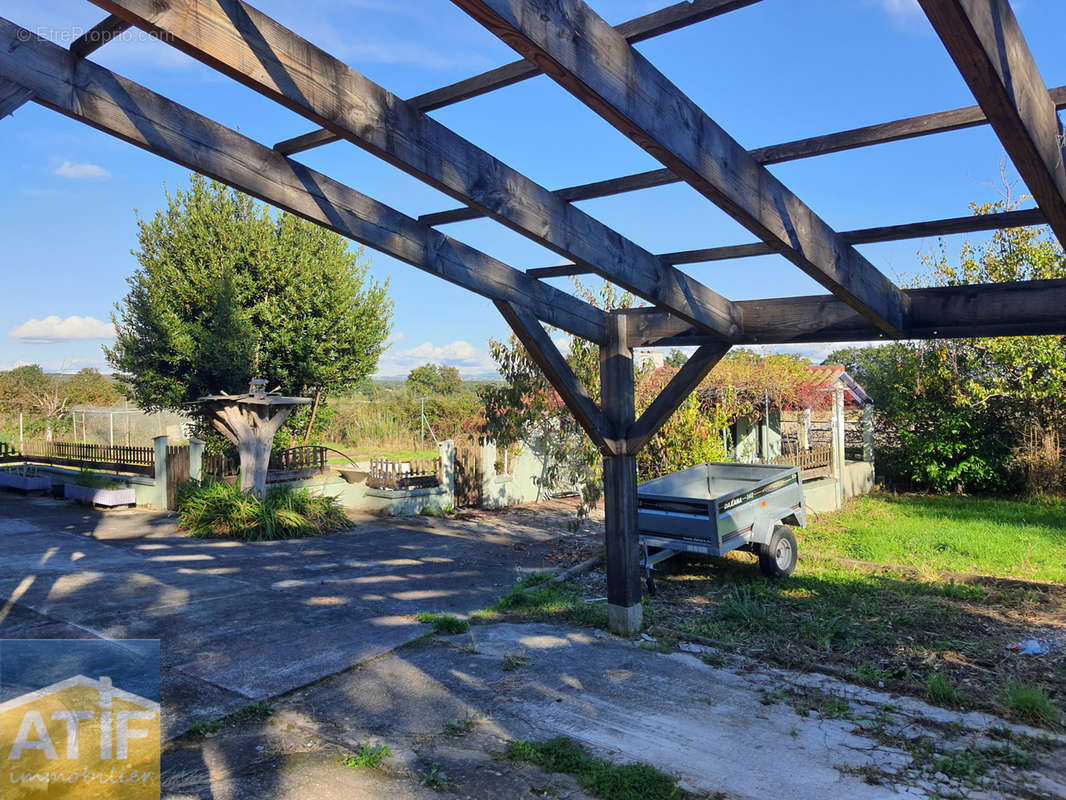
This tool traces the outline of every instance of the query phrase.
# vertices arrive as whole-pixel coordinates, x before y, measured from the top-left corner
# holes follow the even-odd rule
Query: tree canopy
[[[275,213],[248,196],[192,173],[189,188],[167,193],[167,204],[150,219],[138,218],[138,248],[134,253],[140,266],[128,280],[129,291],[111,315],[118,333],[113,346],[103,348],[127,395],[145,410],[176,409],[200,396],[222,392],[245,392],[250,378],[259,377],[288,394],[340,392],[350,389],[375,369],[391,325],[392,303],[387,296],[387,284],[369,278],[369,260],[342,237],[285,212]]]
[[[828,358],[843,363],[874,399],[878,410],[878,459],[885,473],[937,491],[989,490],[1023,488],[1035,491],[1054,491],[1066,488],[1060,447],[1066,428],[1066,338],[1055,336],[1039,336],[933,341],[839,350]],[[1022,280],[1066,278],[1066,253],[1046,235],[1047,228],[1029,227],[997,231],[985,242],[963,244],[957,258],[950,257],[943,246],[923,256],[924,271],[916,285],[938,286]],[[1009,198],[999,203],[970,206],[975,215],[1014,209]]]
[[[423,365],[412,369],[407,379],[407,384],[411,391],[418,395],[442,395],[457,394],[463,390],[463,381],[457,368],[453,366],[428,364]]]

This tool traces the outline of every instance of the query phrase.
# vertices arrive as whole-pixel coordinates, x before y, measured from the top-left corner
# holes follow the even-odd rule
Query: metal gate
[[[167,510],[176,510],[177,494],[184,485],[190,481],[189,462],[189,447],[185,445],[168,445],[167,449],[166,462]]]
[[[455,503],[457,508],[468,507],[479,507],[482,503],[483,469],[482,459],[483,449],[480,443],[476,439],[463,444],[457,444],[455,452]]]

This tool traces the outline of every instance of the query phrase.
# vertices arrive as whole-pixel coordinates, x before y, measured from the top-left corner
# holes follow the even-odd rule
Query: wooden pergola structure
[[[492,300],[604,455],[609,610],[612,630],[628,634],[640,626],[635,454],[732,345],[1066,333],[1066,280],[901,290],[854,248],[855,244],[1046,223],[1066,243],[1066,174],[1058,109],[1066,105],[1066,87],[1046,88],[1007,0],[918,0],[978,101],[974,105],[747,151],[632,46],[639,42],[751,4],[759,0],[691,0],[611,27],[581,0],[452,0],[517,52],[522,60],[404,101],[241,0],[90,0],[110,15],[66,50],[0,18],[0,118],[30,100],[222,182]],[[1038,205],[1037,209],[844,232],[835,231],[769,172],[766,165],[990,123]],[[551,192],[436,121],[426,113],[523,80],[543,72],[658,160],[664,168]],[[132,25],[142,29],[309,120],[317,130],[271,147],[252,140],[88,60],[93,51]],[[754,234],[756,243],[663,254],[652,254],[571,204],[575,201],[633,191],[683,181]],[[463,207],[414,219],[312,169],[294,158],[299,152],[343,138],[456,199]],[[733,302],[680,271],[677,264],[778,252],[827,289],[827,294]],[[570,266],[519,270],[436,230],[434,225],[486,216],[572,261]],[[633,349],[661,345],[697,345],[696,353],[639,419],[634,412]],[[594,273],[648,301],[648,307],[607,313],[542,281],[546,276]],[[541,324],[547,323],[600,345],[602,365],[600,406],[576,378]]]

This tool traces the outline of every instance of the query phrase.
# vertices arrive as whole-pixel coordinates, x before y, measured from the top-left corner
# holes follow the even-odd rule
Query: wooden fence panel
[[[483,501],[483,447],[478,443],[456,447],[455,454],[455,504],[457,508],[480,507]]]
[[[154,476],[154,448],[98,445],[79,443],[32,440],[27,440],[19,444],[8,446],[9,455],[3,458],[10,460],[21,460],[59,466],[65,466]],[[13,457],[9,451],[15,451]]]
[[[180,491],[190,480],[189,459],[189,445],[180,446],[176,445],[168,445],[166,456],[167,506],[168,510],[175,510],[177,506],[177,496]]]
[[[368,487],[383,489],[405,489],[432,488],[440,485],[442,474],[442,463],[440,458],[432,459],[413,459],[409,461],[400,461],[383,458],[371,458],[370,463],[370,474],[367,480]]]

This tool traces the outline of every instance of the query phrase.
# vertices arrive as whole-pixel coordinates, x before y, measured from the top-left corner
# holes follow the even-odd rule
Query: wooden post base
[[[634,636],[640,632],[643,624],[643,606],[639,603],[627,607],[611,604],[607,604],[608,614],[608,628],[610,632],[619,636],[628,637]]]

